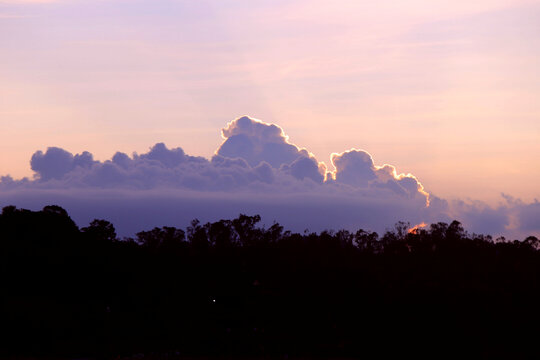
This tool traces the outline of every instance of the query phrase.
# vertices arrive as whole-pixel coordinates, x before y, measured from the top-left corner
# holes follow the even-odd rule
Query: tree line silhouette
[[[140,232],[133,238],[118,239],[113,223],[97,219],[80,230],[62,207],[52,205],[38,212],[6,206],[0,216],[0,325],[2,329],[0,357],[113,357],[152,353],[179,357],[243,357],[278,358],[295,357],[348,358],[414,355],[436,358],[458,356],[485,358],[533,357],[540,355],[538,346],[540,290],[540,241],[533,235],[521,241],[467,233],[459,222],[432,224],[424,229],[411,230],[410,225],[401,222],[381,236],[367,230],[292,233],[276,223],[267,228],[260,226],[261,217],[242,215],[235,219],[203,224],[194,219],[185,230],[172,227],[163,227]]]

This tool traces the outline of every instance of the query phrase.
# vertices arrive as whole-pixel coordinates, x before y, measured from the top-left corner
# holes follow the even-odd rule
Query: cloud
[[[307,178],[312,180],[317,183],[322,183],[324,180],[324,175],[326,171],[326,167],[323,163],[318,163],[314,157],[301,156],[289,164],[285,164],[281,165],[280,169],[286,173],[291,175],[297,179],[302,180]]]
[[[371,181],[376,179],[374,164],[371,155],[364,151],[354,149],[340,154],[334,153],[331,158],[333,164],[336,169],[334,175],[335,181],[355,186],[367,187]]]
[[[540,202],[536,199],[531,203],[525,203],[521,200],[506,194],[502,194],[503,198],[506,200],[507,208],[510,209],[511,214],[507,228],[514,229],[519,229],[526,232],[532,232],[537,231],[540,227]]]
[[[196,190],[219,191],[257,189],[261,191],[283,192],[294,191],[314,183],[322,185],[327,167],[320,163],[306,150],[289,143],[282,129],[277,126],[246,117],[242,117],[231,122],[223,131],[225,140],[211,160],[186,154],[180,147],[170,149],[163,143],[154,144],[147,153],[128,155],[118,151],[109,161],[95,161],[91,153],[73,154],[63,149],[51,147],[44,152],[39,150],[32,156],[31,167],[35,174],[34,181],[23,183],[27,187],[56,188],[91,187],[110,188],[149,189],[160,187],[179,188]],[[13,182],[6,182],[0,185],[13,187]]]
[[[397,174],[395,167],[391,165],[385,164],[381,166],[376,166],[371,155],[367,152],[363,150],[352,149],[341,153],[333,153],[331,157],[332,163],[336,169],[333,174],[333,177],[336,182],[363,188],[386,188],[400,195],[409,197],[422,196],[426,197],[426,203],[429,207],[429,194],[425,192],[423,186],[413,174]]]
[[[540,203],[529,204],[507,197],[501,206],[494,208],[479,202],[455,200],[448,201],[427,193],[418,179],[412,174],[398,174],[395,167],[389,164],[375,165],[373,158],[367,151],[354,149],[332,155],[331,160],[335,169],[332,173],[308,151],[291,143],[283,130],[278,126],[244,116],[229,123],[222,131],[224,141],[211,159],[188,155],[180,147],[169,148],[163,143],[156,144],[145,153],[128,155],[117,151],[109,160],[97,161],[89,151],[77,155],[56,147],[34,153],[30,162],[35,178],[15,180],[8,176],[0,177],[0,206],[13,205],[38,209],[49,204],[58,204],[65,207],[81,225],[85,225],[94,218],[107,218],[116,224],[120,234],[129,235],[146,228],[163,225],[184,225],[195,217],[208,221],[233,217],[241,213],[258,213],[268,222],[275,220],[297,231],[345,228],[354,230],[360,227],[381,232],[399,220],[414,223],[459,220],[472,231],[520,234],[524,231],[539,233]]]
[[[31,159],[31,168],[35,171],[37,176],[40,181],[46,181],[52,179],[59,179],[73,170],[78,167],[89,168],[94,164],[93,155],[86,151],[81,154],[74,155],[63,149],[55,147],[49,147],[45,153],[38,151],[34,153]]]
[[[310,157],[310,154],[304,149],[300,149],[296,146],[288,142],[288,138],[279,126],[273,124],[269,124],[244,116],[229,123],[226,127],[222,129],[222,135],[225,140],[216,153],[222,156],[232,158],[244,158],[251,166],[255,166],[264,161],[273,167],[278,168],[284,164],[289,164],[301,157]]]

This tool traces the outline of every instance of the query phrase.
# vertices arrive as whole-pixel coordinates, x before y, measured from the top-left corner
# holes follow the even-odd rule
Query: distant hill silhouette
[[[540,318],[540,241],[534,237],[514,241],[467,233],[459,222],[430,224],[427,228],[411,230],[410,224],[400,223],[383,235],[363,230],[292,233],[276,223],[268,228],[259,227],[260,216],[241,215],[235,219],[202,224],[196,219],[185,229],[162,227],[138,233],[135,238],[118,239],[113,224],[99,218],[80,230],[63,208],[53,205],[36,212],[9,206],[3,208],[0,218],[1,353],[2,357],[86,357],[115,358],[132,354],[174,354],[178,357],[347,358],[402,356],[430,357],[519,358],[540,356],[538,341]]]

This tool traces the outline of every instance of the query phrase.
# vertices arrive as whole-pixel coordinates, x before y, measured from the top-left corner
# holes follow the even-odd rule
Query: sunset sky
[[[401,173],[413,173],[427,191],[441,198],[483,202],[493,206],[505,201],[501,193],[528,204],[540,196],[540,1],[512,0],[447,1],[437,0],[377,1],[267,0],[0,0],[0,175],[10,175],[15,179],[34,176],[29,163],[33,153],[55,146],[76,154],[89,150],[96,160],[105,161],[117,152],[146,154],[154,144],[164,142],[168,148],[181,147],[187,155],[211,158],[224,141],[220,129],[243,114],[282,127],[290,143],[306,149],[333,171],[330,155],[354,148],[369,151],[376,165],[391,164]]]

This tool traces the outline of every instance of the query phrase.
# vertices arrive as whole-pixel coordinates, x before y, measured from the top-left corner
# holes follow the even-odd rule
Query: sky
[[[79,190],[112,192],[126,201],[176,205],[161,189],[173,187],[180,202],[204,198],[210,203],[235,203],[234,209],[208,215],[210,205],[197,210],[200,217],[226,216],[231,212],[249,209],[275,218],[295,205],[286,200],[299,195],[298,202],[325,207],[317,216],[327,220],[341,206],[365,216],[375,208],[386,214],[393,203],[395,212],[387,222],[412,214],[410,221],[449,219],[454,215],[468,218],[473,229],[522,235],[525,231],[539,233],[540,215],[536,199],[540,196],[540,1],[504,0],[457,2],[437,0],[388,1],[252,0],[0,0],[0,175],[11,175],[0,187],[0,206],[8,202],[37,207],[37,201],[63,201],[84,219],[97,214],[102,203],[91,205],[92,196]],[[273,138],[288,157],[249,153],[232,145],[241,141],[221,129],[237,128],[234,120],[248,114],[251,126],[276,124],[281,135]],[[170,169],[180,166],[201,177],[200,167],[215,167],[221,149],[223,158],[240,157],[248,164],[226,166],[246,168],[244,183],[212,183],[198,188]],[[399,174],[411,174],[422,188],[405,200],[380,193],[379,183],[403,185]],[[95,172],[112,164],[117,151],[125,154],[139,175],[122,168],[127,174],[107,180]],[[179,147],[188,159],[201,157],[199,165],[172,165],[152,151],[162,149],[161,156]],[[250,132],[237,133],[264,147],[270,138]],[[147,170],[144,153],[166,169],[158,174]],[[358,217],[328,221],[328,227],[357,224]],[[46,158],[48,147],[61,148],[84,165],[76,165],[60,150]],[[383,180],[383,164],[392,164],[398,172]],[[429,214],[425,214],[425,197],[420,190],[430,194],[434,200]],[[311,226],[308,213],[292,227]],[[349,186],[363,191],[359,199],[351,197]],[[335,169],[351,160],[354,170]],[[376,228],[383,225],[366,220],[364,225]],[[294,163],[297,155],[309,160],[302,164]],[[76,156],[86,151],[92,154],[92,159]],[[112,216],[135,205],[106,213]],[[283,194],[281,204],[271,192]],[[248,183],[255,189],[237,190]],[[266,162],[269,167],[258,167],[257,161]],[[231,200],[230,188],[238,192]],[[319,182],[328,183],[321,192]]]

